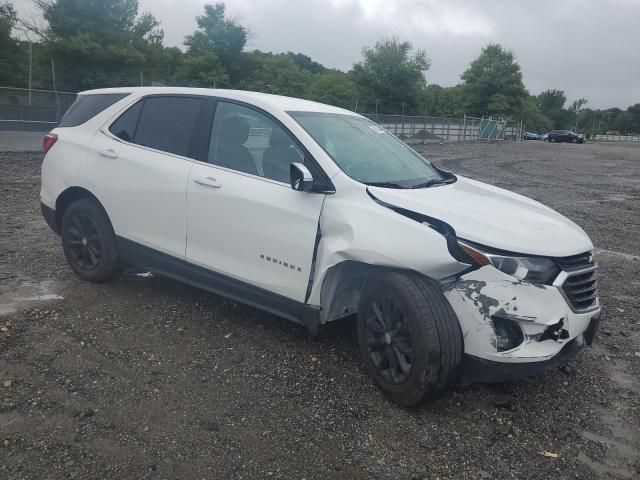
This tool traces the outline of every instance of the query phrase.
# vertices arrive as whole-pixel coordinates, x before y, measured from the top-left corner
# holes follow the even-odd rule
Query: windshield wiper
[[[368,182],[367,185],[372,186],[378,187],[395,188],[401,188],[399,189],[407,188],[398,183],[390,182]]]
[[[431,179],[427,181],[422,183],[417,184],[411,187],[412,189],[423,188],[427,188],[436,185],[448,184],[453,183],[454,179]]]

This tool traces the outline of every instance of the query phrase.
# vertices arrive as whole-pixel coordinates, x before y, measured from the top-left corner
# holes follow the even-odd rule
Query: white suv
[[[356,314],[360,348],[366,368],[379,387],[399,404],[413,405],[456,383],[491,382],[534,373],[566,362],[583,344],[592,342],[600,317],[592,243],[582,229],[553,210],[525,197],[438,169],[384,129],[354,112],[303,100],[243,91],[175,88],[119,88],[82,92],[56,129],[45,137],[41,197],[43,215],[53,230],[61,235],[64,252],[72,269],[83,279],[98,282],[113,278],[128,264],[137,265],[299,322],[315,333],[322,324]]]

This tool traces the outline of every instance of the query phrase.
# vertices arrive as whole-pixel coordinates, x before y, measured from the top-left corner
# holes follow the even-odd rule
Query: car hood
[[[558,257],[568,256],[591,250],[593,245],[586,233],[576,224],[552,209],[536,201],[515,193],[477,181],[458,176],[458,180],[451,184],[418,189],[394,189],[369,186],[368,190],[376,198],[387,204],[444,221],[454,228],[459,239],[464,239],[497,249],[525,254]]]

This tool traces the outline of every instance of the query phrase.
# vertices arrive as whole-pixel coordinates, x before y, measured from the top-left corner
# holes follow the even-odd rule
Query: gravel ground
[[[425,154],[443,168],[528,195],[559,210],[584,227],[596,244],[601,272],[601,295],[607,314],[596,346],[583,351],[565,370],[508,384],[458,389],[419,409],[402,409],[386,401],[367,378],[358,355],[353,321],[326,326],[316,339],[302,328],[273,316],[165,278],[128,273],[112,283],[94,285],[80,281],[67,269],[59,241],[40,218],[38,197],[41,154],[0,152],[0,478],[108,478],[485,479],[640,478],[640,241],[640,147],[610,145],[554,145],[532,142],[513,144],[426,145]]]

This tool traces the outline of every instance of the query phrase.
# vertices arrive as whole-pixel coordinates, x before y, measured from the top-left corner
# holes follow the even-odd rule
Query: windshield
[[[365,118],[351,115],[311,112],[288,112],[313,138],[331,157],[335,162],[347,175],[362,183],[393,188],[420,188],[450,182],[451,178],[444,176],[420,155],[378,125]]]

